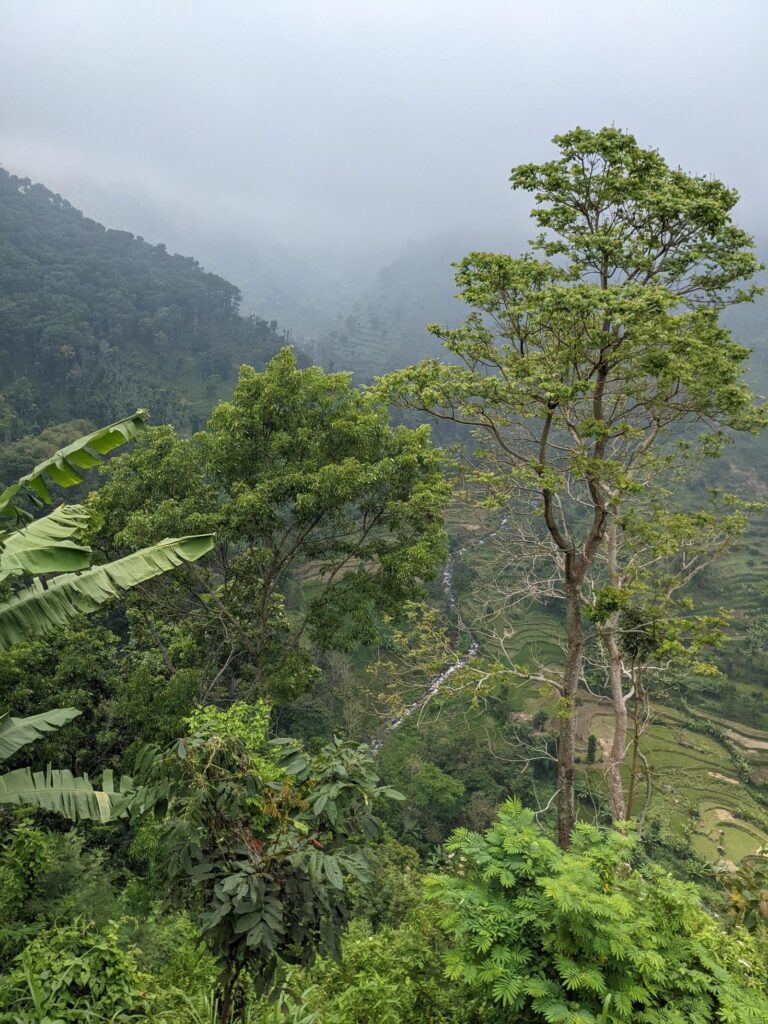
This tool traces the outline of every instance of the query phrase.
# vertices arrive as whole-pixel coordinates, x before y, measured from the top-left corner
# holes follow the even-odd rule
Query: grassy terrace
[[[694,849],[703,859],[737,865],[743,857],[768,844],[768,801],[761,803],[760,794],[768,795],[768,702],[762,703],[763,681],[753,660],[747,657],[742,639],[745,614],[766,608],[760,589],[763,578],[757,566],[768,562],[768,529],[762,523],[752,529],[743,546],[712,570],[702,589],[702,604],[713,609],[721,603],[745,609],[734,622],[733,641],[727,647],[721,666],[726,670],[723,697],[703,698],[694,712],[696,723],[703,728],[708,720],[723,731],[751,770],[751,785],[744,784],[731,751],[716,738],[690,727],[692,717],[662,705],[654,708],[652,723],[643,735],[641,748],[650,766],[651,795],[647,812],[681,836],[689,834]],[[483,603],[487,580],[493,577],[493,556],[488,545],[468,547],[463,558],[473,583],[459,598],[459,611],[465,622],[477,622],[484,656],[501,659],[521,670],[558,665],[563,626],[556,616],[543,605],[523,613],[515,609],[490,612],[489,605],[498,608],[498,601]],[[599,741],[598,763],[594,766],[580,765],[593,791],[602,787],[601,759],[609,747],[613,719],[606,701],[587,696],[579,710],[578,729],[582,758],[591,732]],[[553,700],[536,683],[521,683],[509,708],[531,714],[543,707],[552,710]],[[634,810],[637,814],[645,798],[645,781],[640,779]],[[503,646],[498,638],[507,634]]]

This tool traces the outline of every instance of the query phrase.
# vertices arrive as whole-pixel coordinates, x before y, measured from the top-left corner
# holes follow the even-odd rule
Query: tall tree
[[[110,464],[111,477],[90,502],[103,525],[97,539],[111,550],[153,542],[169,530],[185,532],[217,531],[218,544],[209,574],[190,573],[187,591],[165,589],[158,597],[185,639],[178,643],[183,661],[167,658],[169,673],[191,661],[201,667],[201,697],[215,692],[231,697],[260,693],[283,699],[301,691],[317,672],[314,651],[345,650],[376,640],[383,613],[398,613],[445,558],[445,538],[441,514],[448,495],[441,457],[431,444],[428,428],[392,427],[384,403],[351,387],[349,373],[328,374],[317,367],[299,368],[292,350],[284,348],[262,372],[243,366],[232,401],[219,403],[205,430],[190,440],[177,437],[169,427],[151,431],[133,453]]]
[[[538,204],[531,216],[542,230],[523,257],[473,252],[458,264],[456,277],[461,296],[473,310],[463,326],[453,331],[431,325],[455,361],[451,365],[432,359],[384,377],[378,390],[395,403],[475,428],[481,462],[477,477],[503,506],[537,517],[549,562],[561,579],[568,640],[559,684],[558,833],[560,845],[567,846],[575,821],[576,700],[584,665],[587,593],[614,572],[623,518],[635,496],[651,485],[669,460],[685,460],[695,444],[670,444],[685,431],[696,432],[707,452],[723,443],[723,428],[757,430],[765,420],[740,377],[747,353],[718,322],[718,313],[729,303],[750,301],[757,289],[747,284],[758,268],[750,236],[733,224],[731,212],[739,196],[720,182],[671,168],[656,151],[639,147],[634,137],[612,127],[595,132],[579,129],[554,138],[560,157],[547,163],[521,165],[511,172],[512,187],[533,193]]]

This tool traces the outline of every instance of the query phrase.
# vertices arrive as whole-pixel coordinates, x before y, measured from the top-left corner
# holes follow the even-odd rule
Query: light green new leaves
[[[734,1024],[750,1024],[768,1019],[768,1009],[759,954],[746,935],[728,935],[702,907],[698,891],[654,867],[633,868],[633,840],[625,835],[578,824],[570,852],[560,851],[539,829],[532,813],[511,800],[503,806],[493,826],[483,835],[458,829],[448,846],[455,858],[456,873],[428,876],[427,891],[454,946],[446,958],[446,976],[466,983],[474,994],[487,995],[511,1011],[511,1019],[592,1024],[628,1024],[642,1020],[730,1021]]]

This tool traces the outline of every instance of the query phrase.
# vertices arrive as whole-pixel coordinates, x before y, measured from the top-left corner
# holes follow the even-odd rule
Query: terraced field
[[[650,796],[646,814],[658,819],[679,836],[690,836],[693,848],[703,859],[735,867],[745,857],[768,845],[768,808],[758,799],[763,791],[768,797],[768,789],[753,771],[756,787],[745,785],[739,777],[737,764],[728,748],[717,739],[688,727],[682,714],[670,709],[655,708],[655,719],[642,737],[641,748],[648,760],[650,771]],[[589,733],[595,735],[602,753],[608,750],[612,733],[612,716],[603,703],[586,703],[579,711],[579,741],[585,748]],[[757,752],[762,759],[768,750],[768,735],[753,729],[749,737],[730,728],[729,733],[739,755],[744,756],[750,751],[741,741],[764,744]],[[646,785],[642,778],[633,812],[638,813],[645,801]],[[588,770],[600,772],[600,761]],[[699,721],[703,725],[706,719],[702,714]]]
[[[689,836],[694,849],[703,859],[733,867],[762,846],[768,847],[768,732],[759,727],[768,723],[768,716],[754,712],[756,686],[762,688],[762,679],[728,677],[725,683],[732,688],[730,700],[703,700],[693,725],[682,713],[666,707],[654,708],[654,720],[643,736],[641,748],[648,760],[650,773],[647,813],[680,836]],[[499,610],[499,601],[488,601],[485,581],[496,573],[490,546],[469,543],[462,557],[474,582],[459,596],[458,612],[479,636],[483,656],[522,670],[557,666],[561,657],[562,622],[544,605],[522,613],[513,607]],[[745,550],[734,552],[715,572],[709,583],[714,593],[720,592],[725,577],[734,605],[744,609],[734,627],[737,645],[745,614],[761,608],[759,589],[762,579],[754,564],[758,547],[765,545],[764,565],[768,560],[768,529],[760,528],[751,533]],[[609,746],[612,733],[612,716],[606,699],[586,697],[577,715],[582,774],[588,772],[591,790],[602,789],[602,759]],[[553,697],[535,683],[518,682],[515,706],[528,715],[542,708],[553,710]],[[596,765],[586,765],[586,748],[590,733],[597,737],[600,751]],[[646,782],[642,778],[634,809],[638,814],[646,797]],[[730,659],[748,676],[753,668],[747,659]],[[705,732],[708,722],[722,731],[726,742]],[[749,768],[752,782],[747,786],[740,778],[740,764]],[[736,604],[736,594],[751,594],[750,600]],[[705,602],[713,609],[716,605],[714,594]],[[733,718],[720,717],[725,709]]]

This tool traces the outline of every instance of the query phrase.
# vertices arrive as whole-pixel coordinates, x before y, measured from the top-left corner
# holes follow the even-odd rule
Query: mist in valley
[[[742,192],[738,215],[764,251],[768,219],[763,186],[768,170],[765,137],[758,130],[766,87],[764,4],[746,0],[731,5],[652,1],[635,8],[594,0],[574,4],[561,0],[536,5],[500,0],[472,4],[431,0],[364,5],[348,0],[265,2],[37,0],[34,4],[4,0],[0,38],[1,156],[3,167],[57,191],[92,218],[195,258],[242,289],[244,310],[279,323],[297,343],[322,362],[364,371],[378,340],[375,367],[387,368],[432,350],[424,323],[459,320],[450,263],[471,250],[520,252],[528,236],[527,197],[512,194],[507,181],[512,165],[551,157],[551,136],[577,125],[593,128],[614,123],[689,171],[716,176]]]

